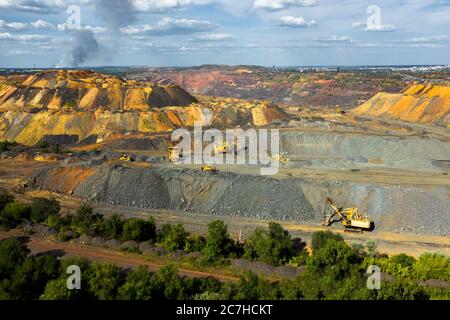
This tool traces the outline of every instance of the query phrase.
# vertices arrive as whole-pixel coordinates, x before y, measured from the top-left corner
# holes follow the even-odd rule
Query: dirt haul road
[[[28,238],[26,245],[33,254],[57,252],[64,257],[80,257],[87,258],[88,260],[106,263],[113,263],[123,268],[135,268],[139,266],[146,266],[150,271],[155,272],[165,266],[164,264],[147,261],[143,257],[127,253],[84,245],[71,243],[63,243],[33,236]],[[184,269],[178,269],[178,274],[181,276],[194,277],[213,277],[221,281],[238,281],[240,278],[215,273],[211,273]],[[0,231],[0,240],[12,237],[20,237],[24,235],[17,232],[6,232]]]

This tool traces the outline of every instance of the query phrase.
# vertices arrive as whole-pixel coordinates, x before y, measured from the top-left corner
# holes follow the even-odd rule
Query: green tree
[[[73,227],[78,229],[81,234],[87,234],[85,233],[95,232],[98,225],[101,221],[101,215],[94,213],[94,210],[92,206],[88,204],[83,204],[79,207],[78,207],[75,213],[72,217],[72,223],[71,223]]]
[[[391,262],[395,263],[401,266],[402,267],[412,267],[413,265],[416,261],[414,258],[405,254],[401,254],[393,256],[390,258]]]
[[[172,252],[183,248],[185,245],[187,240],[188,234],[185,230],[181,224],[176,224],[178,225],[173,226],[169,232],[164,238],[162,242],[162,246],[167,250],[172,251]]]
[[[325,245],[327,241],[332,240],[340,241],[344,241],[343,237],[341,235],[335,234],[329,231],[317,231],[319,232],[314,232],[312,236],[312,243],[311,241],[313,251],[321,248]]]
[[[141,266],[136,269],[128,273],[126,278],[126,282],[119,288],[118,293],[118,299],[125,300],[150,300],[157,289],[153,281],[153,275],[145,267]]]
[[[88,277],[88,290],[91,295],[101,300],[112,300],[116,298],[118,288],[123,284],[124,277],[122,272],[116,265],[107,263],[102,264],[100,263],[93,263],[90,267],[87,273]]]
[[[123,228],[122,239],[124,240],[145,241],[150,240],[155,238],[156,234],[156,226],[153,218],[146,221],[136,218],[132,218],[125,221]]]
[[[288,262],[293,254],[293,243],[290,235],[288,231],[283,229],[279,223],[270,222],[268,231],[260,229],[256,229],[250,238],[248,246],[249,254],[252,257],[273,265],[279,265]]]
[[[161,268],[157,273],[154,274],[154,279],[155,297],[160,299],[162,298],[172,300],[181,300],[186,298],[184,292],[183,284],[181,280],[177,274],[177,268],[172,265]],[[159,293],[159,295],[156,294]]]
[[[415,278],[423,280],[434,279],[439,279],[443,280],[450,281],[450,257],[439,254],[433,253],[425,253],[419,257],[419,260],[413,264],[412,271]]]
[[[115,214],[109,218],[103,220],[103,221],[99,227],[99,231],[101,235],[102,236],[108,239],[120,239],[122,235],[124,222],[122,218],[119,215]]]
[[[343,241],[331,239],[325,242],[324,246],[314,251],[312,257],[308,261],[308,269],[314,272],[318,272],[331,271],[336,279],[341,279],[350,274],[352,270],[359,266],[361,259],[354,251],[354,250]]]
[[[58,201],[53,198],[49,199],[43,198],[35,198],[30,205],[30,212],[31,210],[30,219],[35,223],[39,223],[44,221],[50,216],[59,214],[60,209],[60,205]]]
[[[27,206],[19,202],[13,202],[7,204],[4,209],[0,213],[0,225],[7,229],[11,229],[14,228],[21,223],[22,219],[26,219],[29,218],[30,208]]]
[[[30,251],[16,238],[8,238],[0,241],[0,280],[7,277],[13,273],[18,266],[22,265]]]
[[[234,243],[228,234],[227,227],[222,220],[216,220],[208,223],[208,234],[205,248],[203,249],[205,260],[208,262],[220,261],[222,259],[228,257],[234,248]]]
[[[206,243],[206,238],[202,236],[194,235],[190,235],[187,240],[186,243],[185,247],[185,251],[190,252],[200,252],[205,249]]]
[[[59,275],[59,261],[54,257],[47,255],[40,255],[25,259],[23,263],[16,269],[10,287],[11,292],[13,293],[16,299],[25,300],[37,299],[44,291],[46,284],[49,280],[56,279]]]
[[[238,291],[234,299],[241,300],[276,300],[278,296],[278,291],[276,286],[272,285],[267,281],[251,272],[248,272],[245,278],[241,276],[238,288]]]
[[[5,192],[1,192],[3,193],[0,193],[0,211],[2,211],[5,207],[8,204],[14,202],[14,197],[11,195]]]
[[[81,295],[80,290],[72,290],[68,289],[67,284],[67,278],[59,278],[49,281],[46,285],[43,294],[38,298],[41,300],[77,300]]]

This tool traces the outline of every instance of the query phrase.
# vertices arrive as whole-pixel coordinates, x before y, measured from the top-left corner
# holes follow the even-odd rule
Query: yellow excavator
[[[362,232],[365,231],[372,231],[374,227],[372,220],[365,214],[361,214],[357,207],[345,208],[340,208],[328,197],[326,200],[327,204],[330,205],[334,212],[329,218],[325,217],[322,224],[327,227],[338,221],[342,221],[343,226],[349,231],[354,230]],[[340,220],[334,220],[334,218],[337,214],[340,218]]]
[[[135,160],[131,155],[123,154],[122,154],[120,158],[120,161],[129,162],[133,162]]]
[[[214,166],[210,165],[206,165],[201,167],[202,172],[212,173],[216,173],[218,171]]]
[[[289,160],[286,156],[286,153],[275,153],[271,155],[271,159],[275,161],[278,161],[284,164],[285,164],[290,161]]]

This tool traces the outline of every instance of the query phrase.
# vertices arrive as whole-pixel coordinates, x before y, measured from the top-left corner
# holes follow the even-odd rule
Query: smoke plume
[[[59,62],[60,67],[78,67],[91,59],[96,57],[100,50],[99,44],[92,31],[88,30],[75,30],[73,34],[72,45],[70,49],[61,60],[60,64]]]

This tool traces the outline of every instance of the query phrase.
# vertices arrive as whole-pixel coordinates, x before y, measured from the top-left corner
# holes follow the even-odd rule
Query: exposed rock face
[[[408,87],[398,94],[383,93],[379,93],[359,107],[353,110],[357,114],[376,116],[385,116],[390,118],[422,123],[438,123],[446,125],[450,122],[450,87],[446,86],[422,85],[413,85]]]
[[[200,103],[180,87],[174,85],[162,86],[141,82],[129,81],[88,71],[65,71],[60,70],[40,73],[27,77],[19,76],[0,78],[0,139],[6,139],[27,145],[34,145],[44,137],[70,135],[80,141],[90,136],[105,138],[116,133],[137,132],[155,132],[168,131],[181,127],[192,127],[196,122],[208,119],[207,115],[213,112],[212,125],[218,128],[226,126],[249,125],[261,126],[288,117],[281,109],[267,103],[248,103],[244,101],[229,101]]]

